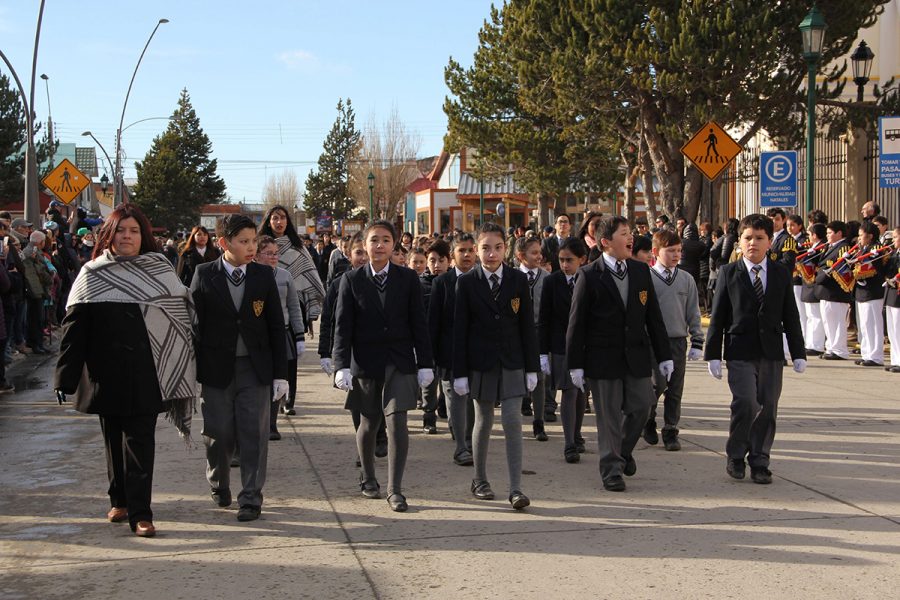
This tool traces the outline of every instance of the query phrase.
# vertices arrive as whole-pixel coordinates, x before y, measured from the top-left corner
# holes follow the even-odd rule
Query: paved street
[[[549,425],[550,443],[526,438],[524,490],[534,503],[524,514],[512,511],[505,499],[506,478],[501,430],[496,426],[488,469],[499,501],[479,502],[467,493],[472,470],[451,464],[452,446],[443,421],[438,436],[426,436],[414,427],[404,488],[412,507],[408,514],[392,514],[384,500],[365,500],[358,494],[351,423],[340,394],[318,370],[317,357],[308,351],[301,366],[300,415],[280,425],[284,440],[271,444],[263,519],[245,525],[235,520],[235,509],[216,509],[207,495],[202,446],[186,449],[169,424],[159,420],[154,492],[156,539],[138,539],[125,524],[108,524],[105,464],[98,420],[57,405],[47,384],[53,362],[29,357],[27,365],[16,364],[19,393],[0,397],[0,558],[0,598],[148,598],[170,600],[216,598],[549,598],[893,598],[900,566],[900,375],[812,359],[806,375],[787,373],[772,467],[776,481],[769,487],[731,480],[725,475],[723,450],[728,421],[728,384],[709,379],[703,363],[688,364],[681,452],[669,453],[641,442],[636,452],[638,472],[623,495],[601,490],[593,435],[580,465],[563,463],[560,423]],[[378,460],[379,478],[386,482],[385,460]],[[593,415],[586,416],[585,431],[592,431]]]

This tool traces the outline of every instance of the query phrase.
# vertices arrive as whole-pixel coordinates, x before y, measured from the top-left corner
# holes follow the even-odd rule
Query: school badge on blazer
[[[777,260],[777,253],[773,252],[774,253],[770,253],[770,259],[774,261]]]
[[[646,290],[639,292],[639,299],[642,305],[646,305],[648,297],[648,292]]]
[[[256,300],[258,301],[253,301],[252,306],[255,316],[258,317],[263,313],[265,301],[261,300]]]
[[[519,310],[520,306],[521,303],[520,298],[516,297],[511,300],[511,307],[515,314],[517,314]]]

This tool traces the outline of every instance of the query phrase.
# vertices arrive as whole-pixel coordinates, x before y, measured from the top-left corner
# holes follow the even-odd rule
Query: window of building
[[[449,187],[454,188],[458,187],[460,175],[459,155],[454,155],[451,160],[447,168],[448,178],[448,183]]]

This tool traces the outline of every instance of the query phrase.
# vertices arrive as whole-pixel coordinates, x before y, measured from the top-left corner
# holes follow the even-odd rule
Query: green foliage
[[[355,126],[355,114],[349,97],[345,104],[342,98],[337,105],[338,115],[323,144],[323,151],[318,160],[317,170],[310,172],[306,181],[304,203],[307,213],[316,214],[324,210],[330,211],[336,220],[352,216],[357,207],[350,193],[350,166],[359,153],[360,135]]]
[[[4,74],[0,74],[0,200],[20,200],[24,194],[25,150],[27,139],[27,127],[24,108],[18,90],[13,87],[13,81]],[[38,165],[49,156],[50,150],[49,141],[45,132],[41,140],[36,144],[35,151],[36,160]],[[40,123],[35,123],[35,136],[41,131]]]
[[[152,145],[143,162],[135,163],[139,180],[134,189],[134,203],[142,208],[155,227],[164,227],[170,231],[190,227],[198,223],[200,210],[204,204],[220,202],[225,196],[225,183],[216,173],[217,161],[209,158],[213,145],[202,129],[186,89],[181,92],[178,104],[165,131],[154,138]]]

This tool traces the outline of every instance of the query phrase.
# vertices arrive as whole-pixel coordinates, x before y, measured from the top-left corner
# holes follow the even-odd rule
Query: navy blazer
[[[569,369],[583,369],[585,377],[604,380],[623,379],[626,374],[639,378],[650,377],[652,373],[651,345],[658,363],[672,359],[668,337],[648,265],[642,262],[627,258],[629,287],[627,304],[623,303],[616,284],[601,255],[598,259],[579,270],[575,285],[566,337],[566,353]]]
[[[457,279],[453,329],[453,372],[455,378],[468,377],[470,371],[489,372],[499,364],[506,369],[537,373],[539,369],[539,358],[531,297],[527,276],[518,270],[503,264],[499,296],[496,302],[491,295],[490,284],[483,268],[480,264]]]
[[[815,281],[814,290],[816,298],[820,300],[845,303],[852,303],[852,293],[844,291],[831,275],[825,272],[835,262],[846,252],[851,248],[846,240],[842,240],[820,257]]]
[[[543,285],[539,315],[538,332],[539,348],[540,354],[546,355],[553,354],[566,354],[566,336],[573,293],[568,284],[567,277],[563,271],[559,270],[551,274]]]
[[[240,310],[235,309],[229,288],[228,275],[221,258],[214,262],[201,264],[196,268],[191,286],[198,321],[195,339],[197,355],[197,378],[200,383],[219,388],[226,388],[233,380],[238,334],[239,332],[249,352],[249,358],[260,384],[270,385],[274,379],[287,379],[287,348],[285,342],[285,324],[273,268],[255,263],[248,263],[244,283],[244,294]]]
[[[433,368],[432,350],[427,328],[420,281],[414,270],[402,266],[390,265],[386,282],[386,298],[383,306],[372,275],[371,264],[367,265],[341,275],[335,314],[333,353],[335,370],[349,368],[353,376],[369,379],[384,379],[386,367],[391,363],[400,373],[415,374],[418,368]]]
[[[743,260],[736,261],[720,268],[705,348],[704,360],[755,360],[763,358],[780,361],[784,361],[783,337],[786,333],[791,359],[806,359],[805,346],[796,303],[793,293],[790,272],[782,265],[767,258],[766,277],[766,290],[761,304],[757,298],[749,273]]]
[[[428,321],[429,335],[432,345],[434,359],[437,366],[446,369],[452,369],[453,333],[455,300],[457,276],[456,269],[452,268],[447,272],[442,274],[433,280],[428,313]]]

